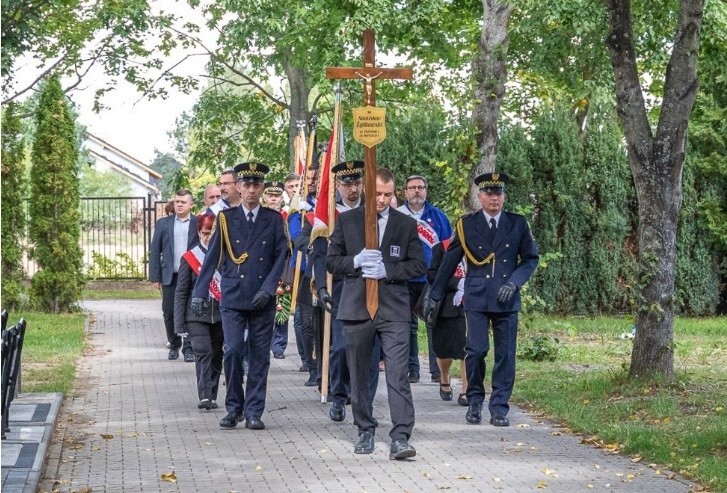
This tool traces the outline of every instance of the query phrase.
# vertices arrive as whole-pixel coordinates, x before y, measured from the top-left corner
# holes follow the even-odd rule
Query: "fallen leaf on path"
[[[451,486],[447,485],[439,485],[438,484],[437,489],[443,490],[447,489],[451,489]]]
[[[176,483],[177,480],[176,475],[174,471],[170,471],[172,472],[166,472],[161,474],[161,480],[173,483]]]
[[[468,475],[459,475],[454,477],[456,478],[455,479],[471,480],[472,478],[472,476]]]
[[[544,489],[548,487],[547,481],[541,481],[537,484],[536,488],[539,489]]]
[[[557,474],[553,471],[546,467],[541,470],[541,471],[547,475],[558,478],[557,477]]]
[[[551,436],[561,436],[561,433],[557,431],[555,431],[550,433]]]
[[[631,462],[636,463],[640,462],[642,459],[642,457],[640,456],[636,456],[631,459]]]
[[[263,470],[262,466],[258,465],[256,467],[256,472],[261,472]]]
[[[100,434],[100,436],[104,439],[112,439],[115,437],[111,434]]]
[[[530,425],[525,423],[521,423],[521,424],[516,425],[516,428],[523,429],[530,429],[531,427]]]

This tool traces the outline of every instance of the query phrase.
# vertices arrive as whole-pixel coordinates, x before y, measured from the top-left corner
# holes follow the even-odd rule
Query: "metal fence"
[[[156,218],[162,216],[165,202],[154,201],[150,195],[146,197],[97,197],[81,198],[80,203],[81,227],[80,243],[83,253],[83,273],[91,279],[146,279],[148,274],[148,252]],[[30,279],[37,270],[37,264],[29,257],[27,248],[24,254],[24,265],[26,276]],[[28,208],[26,207],[26,224],[29,224]],[[26,241],[26,248],[32,246]]]

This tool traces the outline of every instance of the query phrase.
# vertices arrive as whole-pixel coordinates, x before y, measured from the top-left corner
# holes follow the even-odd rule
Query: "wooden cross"
[[[375,79],[412,79],[412,68],[384,68],[375,66],[375,34],[373,30],[369,29],[363,32],[363,67],[326,67],[326,75],[327,79],[364,79],[364,106],[375,106]],[[376,195],[376,146],[370,147],[364,146],[365,152],[364,156],[365,168],[364,185],[365,207],[365,245],[367,249],[378,249]],[[372,320],[378,309],[378,282],[372,279],[366,279],[367,308],[369,314]]]

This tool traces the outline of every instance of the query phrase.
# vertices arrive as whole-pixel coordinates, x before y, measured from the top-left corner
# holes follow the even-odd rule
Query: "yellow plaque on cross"
[[[370,148],[379,144],[385,140],[386,136],[386,130],[385,121],[386,109],[384,108],[369,106],[353,109],[353,137],[356,141],[365,146]]]

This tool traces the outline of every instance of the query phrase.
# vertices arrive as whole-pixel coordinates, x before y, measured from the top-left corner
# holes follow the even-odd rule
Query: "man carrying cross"
[[[373,408],[369,385],[371,358],[376,336],[380,336],[385,360],[388,398],[392,423],[390,459],[400,460],[416,456],[416,450],[408,443],[414,424],[414,409],[408,376],[409,344],[409,295],[406,280],[425,274],[426,266],[416,227],[416,221],[389,206],[395,187],[394,175],[389,170],[381,168],[376,171],[376,210],[378,217],[378,249],[366,249],[363,232],[364,209],[358,208],[340,214],[328,247],[327,268],[333,275],[344,278],[337,319],[343,322],[346,355],[351,376],[352,412],[358,431],[358,440],[353,451],[358,454],[373,453],[376,422],[372,415]],[[372,319],[366,306],[366,280],[376,281],[378,289],[377,312]]]

